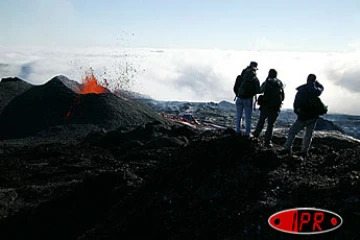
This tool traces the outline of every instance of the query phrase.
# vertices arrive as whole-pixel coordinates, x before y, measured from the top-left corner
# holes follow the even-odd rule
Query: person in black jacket
[[[316,108],[318,107],[314,107],[314,103],[321,102],[319,98],[324,89],[323,85],[316,81],[316,76],[313,74],[309,74],[307,79],[307,83],[298,87],[293,106],[294,107],[294,111],[297,115],[297,118],[293,125],[290,127],[287,139],[284,145],[285,151],[291,153],[292,145],[296,135],[306,126],[305,135],[302,140],[302,146],[301,150],[300,155],[304,156],[308,156],[308,152],[311,144],[313,132],[319,115],[323,113]]]
[[[253,99],[256,94],[260,93],[260,83],[256,75],[256,71],[258,70],[256,62],[250,62],[249,66],[242,71],[241,75],[237,76],[233,90],[235,94],[237,114],[236,115],[236,132],[241,135],[241,126],[242,126],[241,122],[243,111],[245,111],[245,136],[248,137],[250,136],[251,126],[251,119],[252,113]]]
[[[255,137],[259,137],[264,125],[266,118],[267,120],[267,128],[265,134],[264,143],[266,147],[271,147],[272,145],[271,141],[272,137],[273,127],[276,120],[279,115],[282,104],[284,100],[285,96],[283,88],[283,84],[281,80],[277,79],[277,71],[274,69],[270,69],[269,73],[267,78],[261,86],[261,92],[264,92],[263,99],[260,105],[260,116],[255,130],[253,134]]]

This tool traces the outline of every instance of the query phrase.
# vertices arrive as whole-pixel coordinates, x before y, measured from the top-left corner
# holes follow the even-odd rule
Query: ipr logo
[[[327,210],[315,208],[296,208],[292,209],[289,209],[278,212],[269,217],[268,222],[270,226],[279,231],[294,234],[303,234],[307,235],[324,233],[332,231],[338,228],[342,225],[343,221],[341,217],[337,214],[333,212]]]

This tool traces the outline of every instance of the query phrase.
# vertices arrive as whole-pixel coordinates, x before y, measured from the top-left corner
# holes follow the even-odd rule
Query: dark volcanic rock
[[[12,99],[19,95],[20,95],[32,87],[32,85],[19,78],[15,77],[10,77],[8,78],[2,78],[0,84],[0,114]]]
[[[162,137],[150,141],[144,146],[147,148],[158,148],[171,147],[175,147],[184,146],[188,144],[188,140],[186,138],[168,137]]]
[[[83,235],[82,239],[115,239],[119,238],[132,239],[144,238],[157,239],[294,239],[294,236],[274,231],[267,223],[268,217],[278,211],[295,207],[317,207],[333,210],[342,216],[347,223],[333,233],[327,233],[324,239],[358,239],[360,235],[358,228],[360,222],[359,169],[360,165],[358,159],[360,151],[359,143],[353,140],[353,146],[348,145],[331,152],[325,141],[314,145],[318,151],[306,160],[297,156],[289,157],[280,153],[277,149],[264,149],[255,142],[234,136],[229,136],[196,142],[172,154],[172,159],[164,162],[159,166],[143,189],[126,201],[114,206],[111,214],[91,231]],[[285,139],[282,139],[274,142],[281,145]],[[331,144],[336,145],[336,139]],[[340,155],[346,152],[345,156]]]
[[[195,239],[294,239],[294,236],[274,231],[268,224],[268,217],[278,211],[295,207],[317,207],[334,211],[344,218],[344,224],[336,231],[322,235],[324,239],[359,239],[360,210],[360,161],[360,146],[358,141],[338,132],[316,132],[308,160],[298,156],[288,156],[280,151],[285,139],[284,135],[274,137],[274,148],[266,148],[255,140],[238,137],[231,129],[215,131],[198,131],[182,126],[168,126],[156,120],[133,128],[121,128],[108,132],[100,130],[97,134],[90,134],[85,141],[78,143],[56,143],[28,146],[23,139],[0,141],[0,150],[12,148],[11,144],[17,144],[18,151],[0,151],[0,239]],[[300,149],[301,139],[296,138],[294,149]]]
[[[189,139],[191,139],[198,134],[197,131],[189,127],[175,124],[163,124],[159,121],[154,121],[148,123],[144,125],[139,126],[134,129],[127,129],[123,127],[117,129],[106,133],[98,134],[90,134],[83,140],[97,146],[107,147],[122,146],[133,146],[146,144],[146,147],[155,147],[159,148],[164,147],[175,147],[182,146],[188,144]]]
[[[0,116],[0,136],[3,138],[15,138],[30,135],[52,126],[68,124],[92,124],[107,130],[113,129],[120,127],[136,126],[153,120],[165,121],[161,116],[142,103],[135,101],[125,100],[116,96],[112,93],[96,94],[78,94],[73,91],[64,85],[64,77],[60,76],[52,79],[44,85],[34,87],[23,94],[15,98],[4,110]]]

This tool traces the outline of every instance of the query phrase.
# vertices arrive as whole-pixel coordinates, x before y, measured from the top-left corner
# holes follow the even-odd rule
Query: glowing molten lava
[[[85,77],[83,80],[83,82],[78,89],[74,90],[80,94],[86,94],[93,93],[98,94],[105,93],[109,93],[110,91],[106,88],[100,85],[97,80],[93,73],[93,69],[91,67],[89,71],[85,73]],[[80,100],[81,98],[79,95],[70,106],[68,112],[66,113],[66,117],[69,118],[72,114],[73,110],[80,104]],[[105,83],[107,83],[106,80]]]
[[[92,93],[99,94],[109,92],[106,88],[100,85],[97,80],[93,73],[92,69],[90,69],[90,72],[88,72],[83,80],[83,82],[80,89],[80,94],[85,94]]]

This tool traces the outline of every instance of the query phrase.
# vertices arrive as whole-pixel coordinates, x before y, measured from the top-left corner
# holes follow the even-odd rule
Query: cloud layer
[[[354,114],[360,114],[360,109],[356,107],[360,94],[360,82],[358,78],[360,70],[356,64],[360,59],[360,53],[319,53],[285,52],[238,51],[226,50],[166,49],[94,48],[36,48],[27,49],[13,48],[0,48],[0,77],[13,76],[18,76],[34,84],[42,84],[54,76],[62,74],[80,82],[89,68],[93,68],[96,76],[101,82],[106,81],[111,89],[120,88],[136,91],[151,96],[156,99],[163,100],[216,101],[226,100],[232,101],[234,97],[232,90],[236,76],[253,60],[258,61],[259,67],[258,76],[261,82],[265,80],[269,69],[274,67],[278,72],[278,76],[286,85],[286,98],[284,108],[291,108],[296,92],[296,87],[304,83],[308,74],[313,73],[317,75],[318,79],[325,87],[322,98],[332,112]]]
[[[360,93],[360,68],[358,64],[360,60],[360,54],[356,54],[352,53],[353,54],[347,54],[342,56],[338,56],[330,62],[326,69],[326,75],[329,80],[336,85],[349,91],[349,92],[357,94]]]

